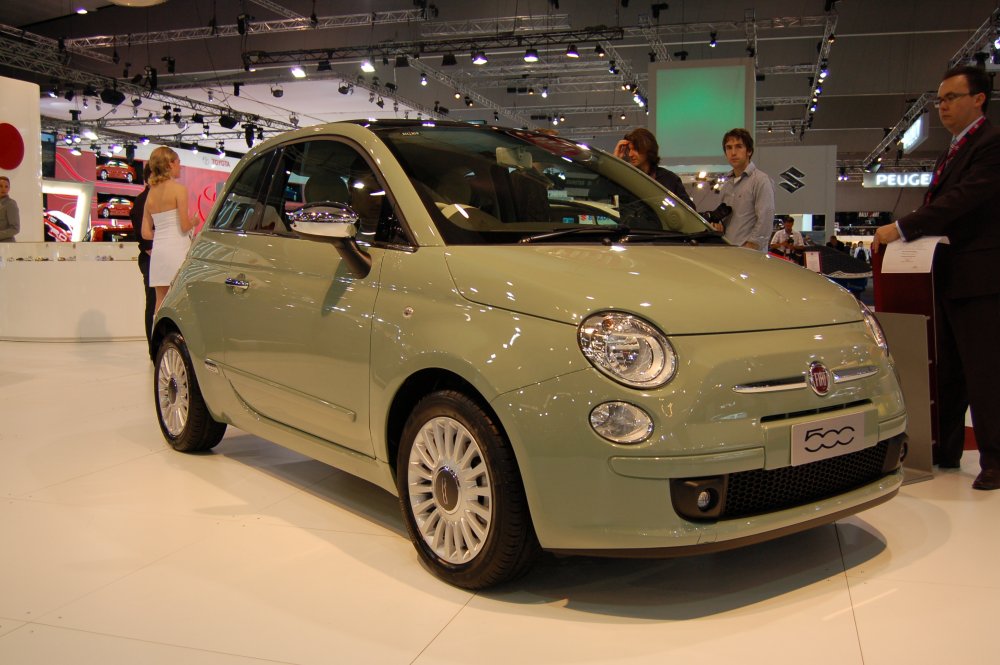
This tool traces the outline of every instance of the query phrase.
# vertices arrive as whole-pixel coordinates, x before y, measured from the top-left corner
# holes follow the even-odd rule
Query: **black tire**
[[[154,399],[159,425],[167,441],[175,450],[183,452],[199,452],[208,450],[217,445],[225,433],[226,425],[213,419],[203,399],[183,337],[178,332],[171,332],[164,338],[157,351],[154,372]]]
[[[110,211],[108,208],[104,208],[101,212],[101,216],[105,218],[109,218],[110,216]]]
[[[108,172],[105,170],[101,170],[99,174],[100,179],[104,181],[107,181],[109,176],[108,177]]]
[[[397,460],[397,486],[401,508],[409,535],[421,559],[440,578],[456,586],[468,589],[482,589],[512,580],[526,573],[540,550],[533,527],[518,466],[512,448],[491,417],[469,397],[457,391],[439,391],[426,396],[418,403],[405,424]]]
[[[126,173],[125,178],[125,180],[129,183],[133,183],[134,177],[133,179],[133,175],[130,173]]]

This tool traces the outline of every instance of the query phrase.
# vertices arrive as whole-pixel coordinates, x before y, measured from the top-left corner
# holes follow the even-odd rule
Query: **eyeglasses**
[[[962,97],[969,96],[973,93],[970,92],[963,93],[950,93],[942,97],[938,97],[932,100],[932,102],[935,108],[939,108],[944,103],[950,104]]]

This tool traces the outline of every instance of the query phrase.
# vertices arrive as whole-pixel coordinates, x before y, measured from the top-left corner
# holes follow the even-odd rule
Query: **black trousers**
[[[148,345],[150,358],[155,360],[155,349],[153,349],[151,338],[151,331],[155,309],[156,293],[154,288],[149,286],[150,255],[144,251],[140,251],[138,258],[138,265],[143,278],[143,282],[145,293],[144,327]]]
[[[996,338],[1000,328],[1000,293],[972,298],[960,299],[940,298],[937,329],[939,429],[938,458],[948,460],[957,460],[961,455],[964,442],[965,414],[970,407],[975,436],[980,453],[981,469],[1000,469],[1000,402],[997,398],[997,378],[1000,374],[1000,346]]]

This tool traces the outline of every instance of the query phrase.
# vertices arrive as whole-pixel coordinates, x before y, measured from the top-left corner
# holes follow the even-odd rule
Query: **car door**
[[[227,308],[227,375],[242,400],[261,416],[367,455],[374,455],[369,425],[369,377],[370,333],[384,249],[368,247],[372,262],[369,274],[357,275],[332,244],[298,238],[290,229],[289,214],[306,204],[326,202],[349,203],[360,209],[367,199],[381,205],[386,199],[371,168],[351,145],[331,139],[316,139],[287,145],[278,160],[259,224],[242,235],[229,270],[238,282]]]

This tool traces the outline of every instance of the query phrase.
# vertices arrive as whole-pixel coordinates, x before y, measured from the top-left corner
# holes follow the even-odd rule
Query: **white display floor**
[[[1000,577],[1000,492],[977,492],[969,487],[977,469],[976,453],[967,453],[963,468],[908,487],[884,506],[826,527],[742,550],[693,558],[650,561],[545,557],[528,577],[503,590],[472,594],[441,583],[422,568],[405,534],[394,498],[373,486],[232,428],[212,454],[187,456],[166,448],[154,419],[145,342],[74,343],[0,343],[0,664],[228,664],[518,664],[693,663],[880,665],[989,661],[991,648],[975,641],[993,634]]]

